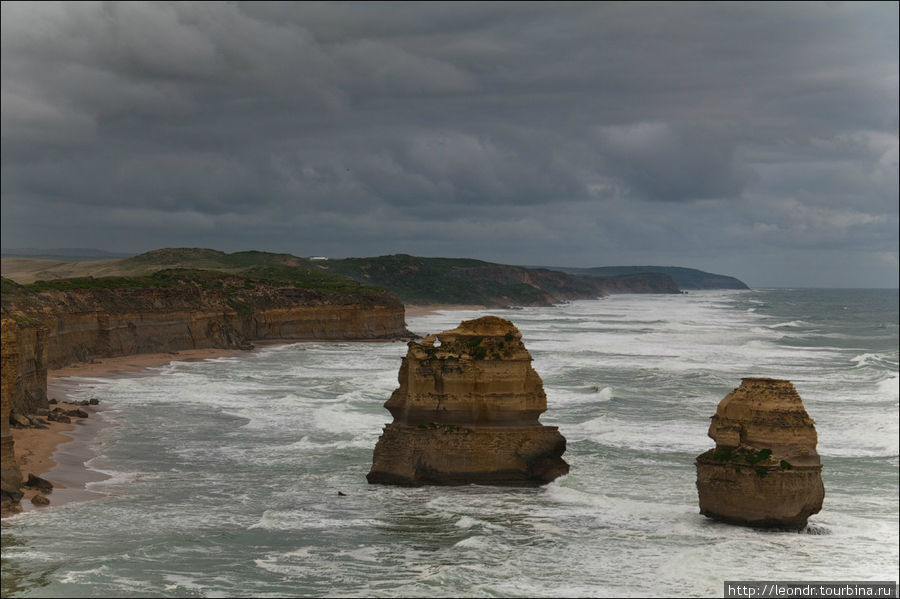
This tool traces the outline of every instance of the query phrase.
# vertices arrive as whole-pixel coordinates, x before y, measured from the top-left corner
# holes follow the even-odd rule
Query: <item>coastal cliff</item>
[[[9,420],[18,380],[19,348],[16,322],[3,317],[0,326],[3,335],[0,339],[0,511],[5,512],[17,511],[19,501],[23,495],[21,491],[22,477],[14,452],[14,442],[10,430]]]
[[[411,342],[399,372],[399,385],[385,405],[395,420],[386,426],[374,450],[372,468],[366,479],[371,483],[406,485],[440,484],[449,485],[476,483],[502,485],[543,485],[568,472],[569,466],[561,458],[567,443],[556,427],[542,426],[538,419],[547,407],[542,381],[531,365],[532,358],[521,340],[521,334],[511,322],[491,316],[463,322],[455,329],[428,336],[420,342]]]
[[[813,420],[809,417],[796,390],[790,381],[767,378],[744,378],[741,385],[720,402],[712,419],[708,434],[716,443],[716,448],[697,457],[696,464],[700,510],[703,515],[730,523],[756,527],[801,528],[806,525],[808,517],[820,511],[824,500],[824,488],[821,476],[821,461],[816,450],[817,436]]]
[[[202,348],[250,349],[252,339],[326,339],[330,340],[397,339],[411,336],[405,327],[404,307],[400,301],[386,293],[363,293],[351,294],[284,286],[276,283],[219,274],[196,281],[189,276],[159,277],[158,286],[91,287],[32,291],[19,285],[14,293],[3,294],[3,314],[18,322],[19,340],[23,356],[33,356],[34,379],[45,378],[47,369],[98,358]]]
[[[160,353],[202,348],[251,349],[251,339],[384,340],[408,338],[403,303],[386,292],[361,288],[343,292],[289,286],[283,282],[251,279],[219,273],[163,272],[148,278],[70,281],[60,281],[45,289],[38,285],[29,288],[4,279],[2,300],[3,386],[2,440],[3,446],[2,478],[4,507],[15,504],[15,491],[21,484],[9,430],[10,419],[29,425],[29,416],[48,409],[47,370],[96,359],[145,353]]]

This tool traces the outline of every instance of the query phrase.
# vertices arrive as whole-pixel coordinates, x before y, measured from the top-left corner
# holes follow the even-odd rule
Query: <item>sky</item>
[[[476,258],[511,264],[576,266],[678,265],[736,276],[754,287],[898,287],[898,3],[488,3],[28,3],[2,2],[2,247],[84,247],[134,253],[162,247],[208,247],[226,251],[253,249],[332,257],[408,254]]]

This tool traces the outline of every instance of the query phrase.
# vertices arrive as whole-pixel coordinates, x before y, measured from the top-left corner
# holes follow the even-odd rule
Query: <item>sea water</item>
[[[558,426],[568,441],[569,474],[540,489],[479,486],[404,488],[366,484],[376,440],[390,416],[382,405],[396,385],[404,343],[302,343],[266,348],[248,355],[195,362],[174,362],[137,378],[78,380],[77,399],[99,397],[106,426],[99,453],[89,464],[112,478],[89,485],[102,499],[29,512],[3,521],[3,595],[25,596],[721,596],[723,580],[897,580],[898,565],[898,294],[896,290],[759,290],[660,295],[621,295],[553,307],[477,312],[446,311],[407,320],[419,335],[455,327],[459,321],[489,313],[510,319],[519,327],[549,396],[543,423]],[[826,493],[823,509],[802,532],[762,531],[713,522],[698,513],[694,457],[714,445],[705,433],[718,402],[747,376],[784,378],[793,381],[817,427]]]

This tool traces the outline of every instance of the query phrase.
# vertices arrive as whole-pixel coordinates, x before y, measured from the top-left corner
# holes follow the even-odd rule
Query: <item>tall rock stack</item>
[[[0,327],[2,334],[0,338],[0,372],[0,509],[4,512],[13,512],[19,510],[19,501],[23,495],[20,489],[22,482],[22,475],[15,458],[14,443],[9,424],[10,414],[16,389],[20,358],[17,334],[19,325],[10,318],[3,318]]]
[[[568,472],[568,464],[561,458],[567,443],[556,427],[544,426],[537,420],[547,407],[541,379],[531,366],[532,358],[521,340],[521,333],[510,321],[488,316],[463,322],[455,329],[428,336],[420,342],[411,342],[399,372],[399,386],[385,404],[395,420],[386,426],[374,450],[373,465],[367,479],[371,483],[413,486],[428,484],[458,485],[471,483],[520,486],[545,484]]]
[[[808,516],[820,512],[824,497],[820,458],[816,451],[817,435],[813,421],[808,415],[796,390],[790,381],[767,378],[743,378],[741,386],[722,399],[712,420],[708,433],[717,446],[696,458],[700,514],[725,522],[756,527],[801,528],[806,525]]]

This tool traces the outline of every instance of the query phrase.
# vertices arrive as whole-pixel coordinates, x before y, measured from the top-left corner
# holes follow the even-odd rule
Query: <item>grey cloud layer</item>
[[[407,251],[533,263],[603,264],[613,258],[728,265],[727,254],[751,281],[771,267],[782,271],[759,284],[791,279],[787,264],[747,264],[745,257],[770,251],[846,251],[868,266],[865,281],[897,276],[898,37],[896,4],[484,4],[464,3],[34,4],[2,3],[2,176],[4,246],[103,245],[111,249],[138,250],[167,245],[204,245],[346,255]]]

